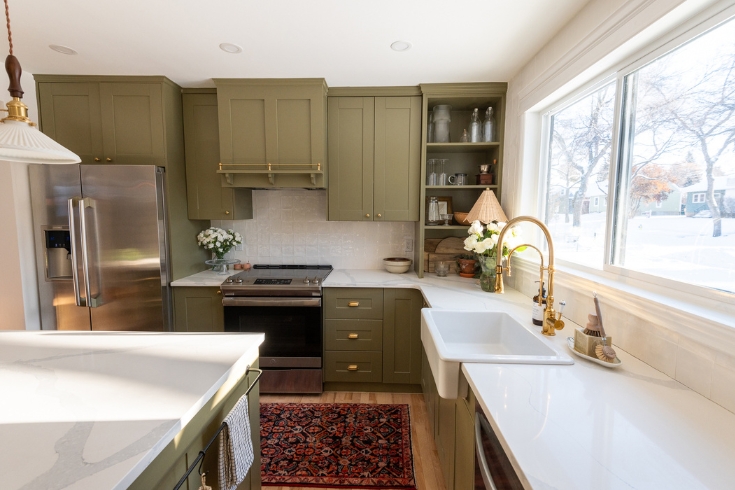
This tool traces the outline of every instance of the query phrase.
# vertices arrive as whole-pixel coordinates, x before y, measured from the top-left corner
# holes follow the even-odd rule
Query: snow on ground
[[[628,221],[622,260],[617,260],[618,264],[628,269],[668,278],[687,283],[735,292],[735,218],[722,219],[722,237],[712,237],[713,220],[680,216],[654,216],[650,218],[637,217]],[[555,251],[558,258],[602,269],[605,239],[605,213],[592,213],[582,216],[582,227],[575,229],[571,223],[565,223],[564,215],[555,215],[549,226],[554,239]]]

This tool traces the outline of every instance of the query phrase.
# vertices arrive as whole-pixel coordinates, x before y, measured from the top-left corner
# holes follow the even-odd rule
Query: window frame
[[[538,216],[545,216],[547,199],[550,158],[550,133],[552,116],[615,80],[615,95],[608,189],[612,199],[606,207],[605,248],[602,267],[596,268],[557,258],[556,263],[571,272],[577,271],[623,282],[635,281],[656,286],[663,292],[671,290],[735,305],[735,293],[687,283],[614,265],[613,256],[615,248],[619,242],[616,220],[621,208],[620,196],[627,196],[626,169],[622,168],[626,163],[620,154],[625,135],[620,133],[626,128],[623,119],[624,100],[627,95],[625,80],[627,76],[646,65],[688,43],[708,31],[731,20],[735,23],[735,5],[729,3],[713,12],[708,10],[671,29],[665,34],[605,72],[543,108],[532,110],[541,114],[540,176],[538,188],[540,198],[535,206]],[[543,236],[540,231],[536,233],[536,243],[544,243]],[[538,259],[529,257],[534,263]],[[545,242],[544,249],[548,250]]]

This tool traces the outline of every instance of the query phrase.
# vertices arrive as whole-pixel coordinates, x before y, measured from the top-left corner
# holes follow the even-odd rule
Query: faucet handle
[[[554,328],[557,330],[561,330],[564,328],[565,324],[563,320],[562,319],[563,310],[566,304],[565,300],[559,303],[560,307],[559,312],[554,324]]]

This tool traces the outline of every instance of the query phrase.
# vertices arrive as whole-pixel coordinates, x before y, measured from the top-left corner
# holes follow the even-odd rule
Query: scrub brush
[[[613,348],[607,345],[607,339],[602,320],[599,301],[596,292],[593,291],[594,301],[599,323],[599,327],[602,337],[602,344],[595,347],[595,353],[598,358],[599,359],[606,362],[614,362],[616,358],[616,354]]]
[[[585,335],[597,337],[601,337],[599,325],[599,321],[597,316],[592,314],[588,314],[588,321],[583,332]]]

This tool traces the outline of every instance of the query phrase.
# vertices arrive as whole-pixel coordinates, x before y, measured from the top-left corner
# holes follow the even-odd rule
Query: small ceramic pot
[[[469,278],[474,276],[476,260],[472,259],[458,259],[458,263],[460,268],[460,275],[463,277],[467,277]]]

